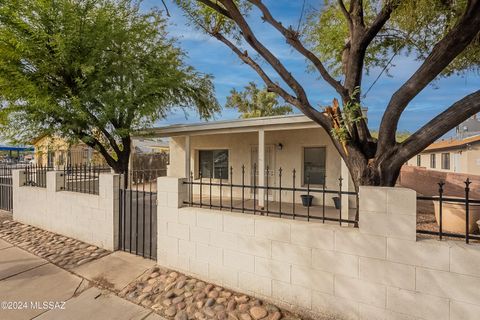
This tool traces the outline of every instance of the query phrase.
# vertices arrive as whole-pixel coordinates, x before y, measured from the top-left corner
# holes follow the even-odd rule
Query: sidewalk
[[[4,240],[0,239],[0,309],[0,319],[18,320],[29,319],[73,319],[106,320],[110,319],[129,320],[166,320],[150,310],[119,297],[115,294],[136,279],[153,266],[155,262],[121,252],[116,252],[83,264],[67,271],[44,259],[30,253]]]
[[[48,319],[129,320],[185,320],[189,319],[204,320],[212,319],[221,320],[290,320],[312,319],[310,317],[302,317],[256,297],[233,291],[157,265],[153,261],[121,251],[111,252],[80,241],[17,222],[11,221],[11,215],[7,216],[0,212],[0,303],[0,319]],[[334,319],[328,316],[320,319]]]

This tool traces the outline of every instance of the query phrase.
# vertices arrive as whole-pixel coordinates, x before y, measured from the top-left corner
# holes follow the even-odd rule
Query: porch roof
[[[320,127],[318,124],[304,115],[285,115],[281,116],[262,117],[254,118],[217,121],[189,124],[178,124],[162,127],[153,128],[140,131],[135,134],[136,137],[167,137],[189,135],[219,134],[226,133],[254,132],[262,129],[266,131],[287,130],[293,129],[316,128]]]

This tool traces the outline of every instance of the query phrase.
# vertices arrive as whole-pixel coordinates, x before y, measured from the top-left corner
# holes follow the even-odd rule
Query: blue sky
[[[188,54],[187,62],[200,71],[213,75],[216,92],[219,102],[223,105],[226,97],[232,88],[242,89],[250,80],[262,84],[258,75],[246,65],[242,64],[236,56],[221,43],[187,25],[186,21],[181,12],[170,0],[165,0],[171,14],[169,26],[170,35],[179,38],[179,44]],[[404,113],[398,129],[413,131],[457,100],[466,95],[478,89],[480,82],[479,74],[470,73],[462,77],[458,76],[437,80],[434,85],[428,87],[412,101]],[[255,30],[259,30],[259,37],[282,61],[285,65],[304,86],[313,105],[317,106],[330,104],[335,95],[335,91],[319,79],[317,74],[309,73],[305,71],[307,64],[304,59],[285,44],[281,36],[275,30],[255,19],[258,15],[252,13],[250,20]],[[400,56],[393,60],[394,66],[390,72],[393,77],[383,75],[362,103],[369,108],[369,126],[373,129],[378,128],[385,106],[393,92],[411,76],[421,63],[411,58]],[[297,25],[301,12],[303,1],[281,0],[265,0],[274,15],[285,25]],[[186,119],[183,110],[171,113],[166,120],[161,121],[158,125],[199,121],[192,111]],[[375,70],[363,78],[364,90],[369,87],[381,70]],[[239,116],[234,110],[224,110],[216,119],[233,119]],[[157,6],[164,8],[160,0],[148,0],[143,3],[144,7]],[[320,0],[307,0],[307,6],[314,6],[323,2]],[[272,72],[268,72],[274,80],[280,81],[278,77]]]

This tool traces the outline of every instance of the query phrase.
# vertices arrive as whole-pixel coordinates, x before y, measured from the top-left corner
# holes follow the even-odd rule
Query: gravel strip
[[[155,266],[149,270],[136,281],[132,283],[120,292],[119,296],[141,305],[152,309],[159,314],[169,319],[180,320],[204,320],[208,319],[225,320],[298,320],[302,318],[279,308],[273,305],[252,297],[225,289],[159,266]]]
[[[0,238],[38,256],[45,259],[58,266],[66,269],[70,269],[100,258],[111,253],[110,251],[70,238],[11,220],[2,214],[0,224]]]

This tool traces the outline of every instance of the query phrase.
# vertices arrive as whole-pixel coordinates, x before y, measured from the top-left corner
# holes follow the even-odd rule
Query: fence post
[[[46,187],[49,194],[52,193],[56,192],[61,191],[64,189],[64,179],[63,172],[61,171],[47,171],[46,174]]]
[[[115,250],[119,248],[119,218],[120,214],[119,209],[121,176],[118,174],[104,173],[100,173],[99,178],[99,193],[100,201],[105,202],[100,208],[105,208],[105,222],[110,226],[111,230],[108,241],[105,245],[105,249]]]

